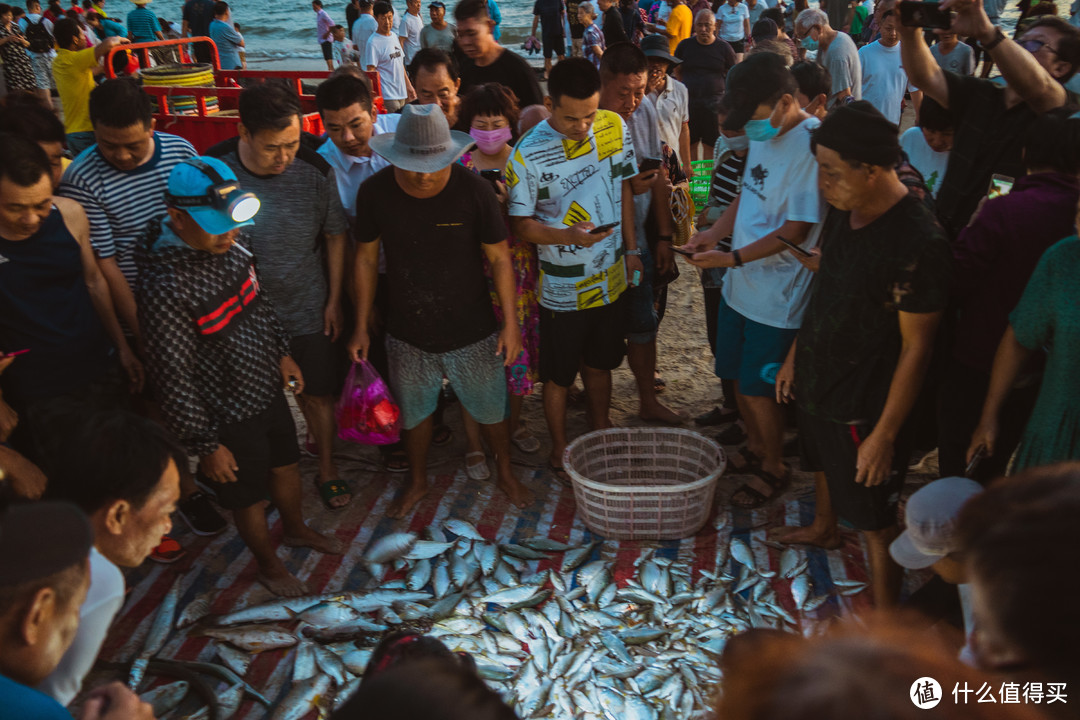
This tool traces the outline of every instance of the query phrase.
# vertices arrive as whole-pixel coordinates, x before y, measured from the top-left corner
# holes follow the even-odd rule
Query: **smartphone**
[[[480,176],[490,182],[494,185],[498,181],[503,181],[503,174],[501,169],[497,169],[480,170]]]
[[[591,234],[599,234],[604,232],[610,229],[614,228],[620,224],[619,222],[614,222],[612,223],[605,224],[595,227],[588,232]]]
[[[965,477],[970,478],[979,465],[986,458],[986,446],[980,445],[977,449],[971,460],[966,467],[964,475]]]
[[[692,251],[687,250],[681,247],[672,246],[672,251],[686,257],[692,257],[697,253]]]
[[[951,27],[953,16],[952,12],[941,9],[938,2],[916,2],[908,0],[899,4],[900,21],[903,26],[914,27],[947,29]]]
[[[781,236],[777,236],[780,241],[789,249],[798,254],[806,258],[814,257],[812,253],[806,250],[799,245],[792,242]]]
[[[987,195],[988,199],[992,199],[1008,195],[1014,185],[1014,178],[997,174],[992,175]]]
[[[639,166],[639,173],[649,172],[660,168],[661,163],[661,159],[657,158],[645,158]]]

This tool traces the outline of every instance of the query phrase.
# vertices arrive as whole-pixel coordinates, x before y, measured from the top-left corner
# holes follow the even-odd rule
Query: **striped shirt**
[[[193,146],[182,138],[166,133],[154,132],[155,149],[150,160],[129,172],[120,171],[106,161],[95,145],[72,163],[64,174],[57,194],[78,201],[85,210],[90,223],[90,241],[99,258],[115,257],[120,269],[133,288],[137,272],[133,257],[134,240],[144,233],[150,221],[167,213],[164,198],[169,175],[177,164],[196,155]]]
[[[127,27],[133,42],[151,42],[157,39],[156,34],[161,30],[156,14],[144,5],[140,5],[128,13],[127,20]]]

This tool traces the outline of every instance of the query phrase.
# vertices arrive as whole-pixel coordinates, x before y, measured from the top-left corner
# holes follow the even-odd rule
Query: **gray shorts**
[[[407,430],[414,428],[435,412],[444,377],[448,379],[463,407],[481,424],[487,425],[501,423],[507,416],[508,402],[506,374],[501,357],[495,354],[498,343],[498,334],[494,333],[485,339],[462,348],[444,353],[429,353],[387,334],[386,343],[389,365],[391,389],[400,407],[403,427]]]

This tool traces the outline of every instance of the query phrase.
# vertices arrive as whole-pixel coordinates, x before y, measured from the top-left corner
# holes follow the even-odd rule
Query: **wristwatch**
[[[639,257],[642,255],[642,251],[636,248],[634,249],[625,251],[625,255],[630,256],[635,256]]]
[[[731,253],[734,263],[734,267],[737,268],[742,267],[744,263],[742,262],[741,254],[738,249],[732,249]]]
[[[995,32],[992,40],[988,43],[983,44],[983,49],[987,51],[993,50],[995,48],[1007,38],[999,27],[995,27]]]

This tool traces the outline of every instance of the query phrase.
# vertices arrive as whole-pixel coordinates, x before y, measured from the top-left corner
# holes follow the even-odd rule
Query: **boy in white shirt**
[[[360,64],[368,71],[378,71],[384,105],[387,112],[397,112],[409,101],[415,98],[415,93],[405,70],[404,53],[397,37],[393,32],[394,9],[390,3],[381,0],[374,5],[373,12],[377,25],[377,31],[371,35],[366,44],[365,55]]]

